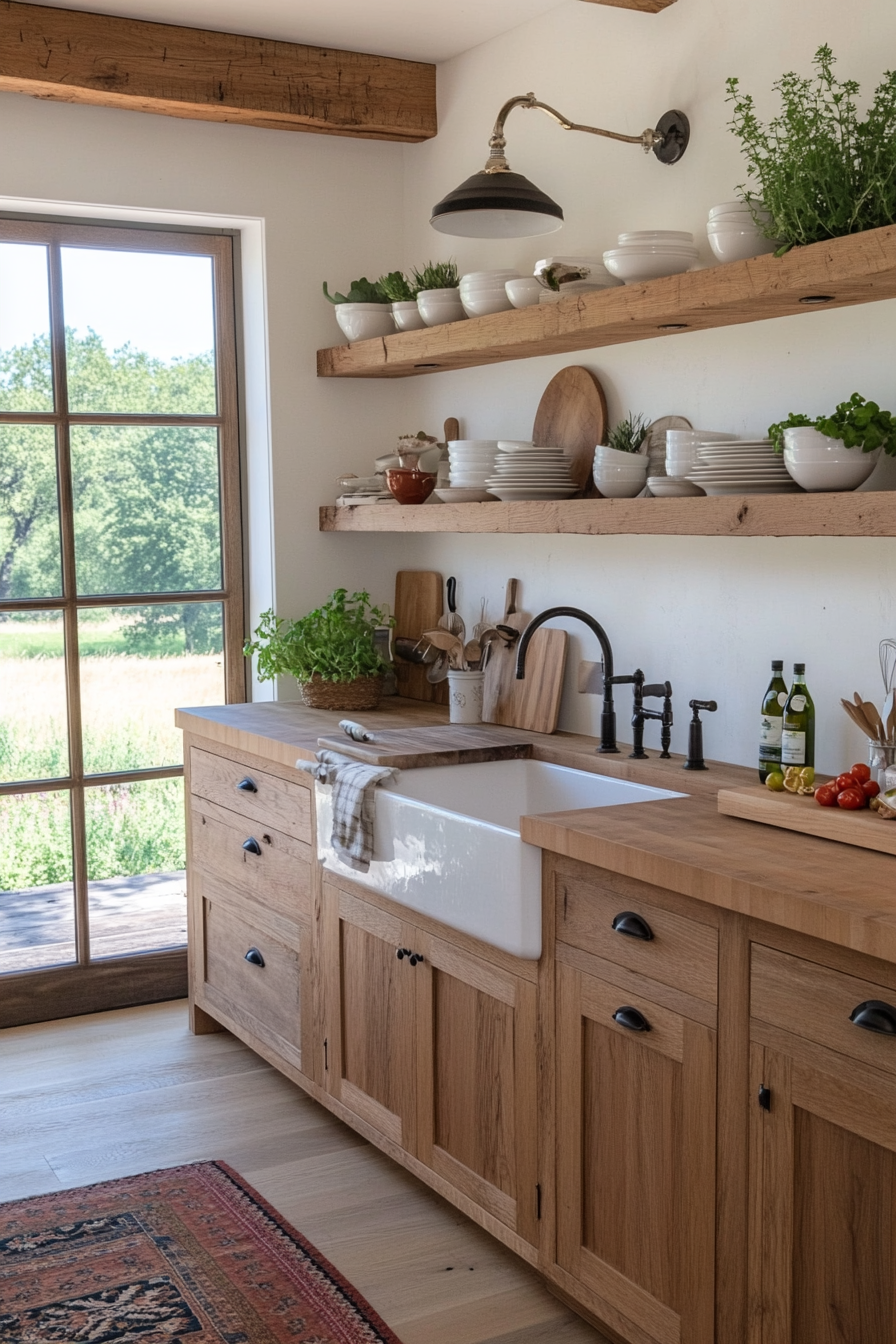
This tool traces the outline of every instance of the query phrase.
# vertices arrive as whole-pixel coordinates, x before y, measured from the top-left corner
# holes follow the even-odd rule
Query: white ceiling
[[[51,6],[224,31],[431,62],[446,60],[558,6],[566,0],[412,0],[248,0],[141,0],[40,0]]]

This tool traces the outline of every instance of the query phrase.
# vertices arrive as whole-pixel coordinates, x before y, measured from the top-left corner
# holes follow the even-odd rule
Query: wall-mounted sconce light
[[[510,98],[500,110],[489,142],[490,154],[484,169],[470,177],[441,200],[433,209],[431,224],[439,232],[456,236],[488,238],[528,237],[556,231],[563,224],[563,212],[560,206],[525,177],[511,171],[505,157],[504,125],[509,112],[517,106],[542,110],[566,130],[581,131],[641,146],[646,153],[652,151],[661,163],[673,164],[683,156],[689,141],[689,121],[683,112],[672,110],[663,115],[654,129],[648,129],[638,136],[630,136],[572,122],[530,93]]]

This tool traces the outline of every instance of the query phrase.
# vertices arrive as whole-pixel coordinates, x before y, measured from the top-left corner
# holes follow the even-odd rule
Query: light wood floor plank
[[[606,1344],[606,1340],[552,1297],[529,1267],[226,1033],[195,1037],[187,1031],[186,1004],[180,1001],[0,1031],[0,1200],[14,1199],[211,1157],[227,1161],[336,1265],[408,1344]]]

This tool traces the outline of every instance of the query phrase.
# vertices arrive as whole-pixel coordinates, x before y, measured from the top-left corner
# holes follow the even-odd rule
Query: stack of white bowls
[[[738,200],[716,204],[710,210],[707,226],[707,234],[710,246],[717,259],[722,262],[744,260],[773,252],[778,245],[776,240],[765,237],[756,223],[749,205]],[[768,221],[769,215],[761,206],[757,206],[756,213],[759,219]]]
[[[459,288],[460,299],[467,316],[472,318],[510,310],[513,305],[505,290],[506,281],[520,278],[519,271],[510,269],[468,273],[461,278]]]
[[[784,465],[791,478],[807,491],[847,491],[855,489],[870,477],[881,455],[881,447],[866,453],[859,447],[847,448],[843,440],[829,437],[812,427],[792,427],[784,430]]]
[[[736,435],[722,432],[688,429],[666,430],[666,457],[665,461],[667,477],[676,480],[685,480],[689,472],[697,463],[699,447],[703,444],[736,440]]]
[[[611,274],[626,283],[634,283],[685,272],[693,267],[698,259],[698,252],[690,232],[669,230],[647,230],[621,233],[618,238],[618,247],[604,252],[603,261],[606,268]]]
[[[448,440],[449,465],[449,491],[439,490],[440,497],[455,502],[472,502],[489,498],[486,482],[494,473],[496,459],[498,455],[498,440]],[[460,491],[466,497],[461,499]]]
[[[595,450],[593,470],[594,483],[601,495],[610,498],[631,498],[641,493],[646,486],[649,461],[647,453],[628,453],[599,444]]]

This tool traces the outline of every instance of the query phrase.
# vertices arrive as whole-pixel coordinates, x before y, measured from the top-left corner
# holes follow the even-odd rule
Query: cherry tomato
[[[863,763],[858,763],[851,766],[849,772],[860,785],[870,780],[871,776],[871,772],[869,766]]]
[[[862,782],[860,786],[865,796],[869,800],[877,795],[880,791],[880,786],[877,781],[870,778]]]
[[[837,799],[837,804],[841,809],[850,810],[858,810],[862,808],[866,805],[867,800],[860,787],[849,787],[839,792]]]
[[[843,773],[837,777],[835,781],[838,791],[843,791],[849,788],[857,786],[859,782],[851,773]]]
[[[817,803],[821,806],[828,807],[835,806],[837,802],[838,791],[835,784],[832,783],[819,786],[815,791],[814,796]]]

